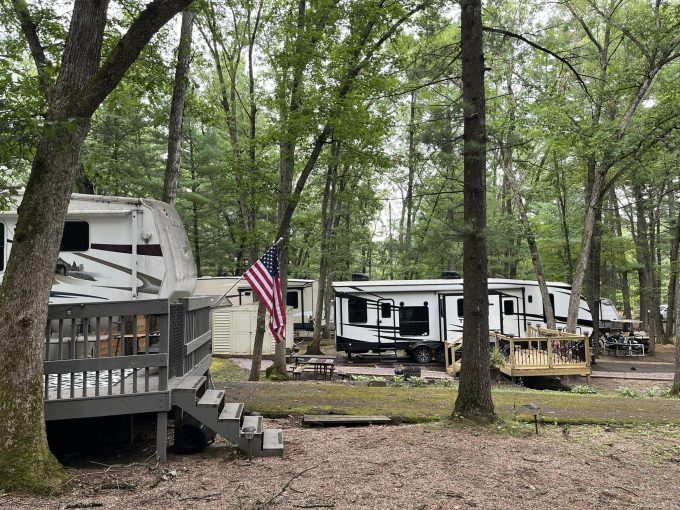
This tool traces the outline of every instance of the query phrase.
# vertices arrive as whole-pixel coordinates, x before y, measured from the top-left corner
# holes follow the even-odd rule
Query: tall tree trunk
[[[658,326],[659,306],[654,287],[656,278],[654,272],[654,259],[652,247],[650,245],[650,234],[646,216],[646,204],[643,196],[641,187],[634,183],[633,190],[635,201],[637,232],[637,240],[639,261],[642,265],[641,273],[643,277],[641,281],[640,291],[641,299],[641,318],[642,316],[643,295],[649,331],[649,354],[653,356],[655,353],[655,348],[656,338],[658,334]]]
[[[331,161],[328,167],[321,213],[321,227],[322,231],[321,248],[321,254],[318,291],[315,309],[313,339],[307,350],[307,354],[322,354],[320,344],[321,339],[323,311],[326,300],[326,295],[330,290],[327,285],[330,261],[331,241],[337,199],[336,186],[337,173],[339,164],[340,144],[339,140],[334,140],[331,149]]]
[[[410,101],[408,139],[408,171],[406,195],[403,206],[402,218],[405,224],[405,231],[403,239],[402,251],[403,255],[402,259],[403,275],[404,279],[410,279],[412,276],[412,255],[411,250],[413,222],[413,195],[416,167],[416,147],[415,136],[416,126],[415,126],[417,91],[412,91]]]
[[[43,356],[49,296],[73,182],[78,169],[81,150],[95,110],[114,88],[149,40],[170,18],[188,4],[190,0],[155,0],[141,12],[100,69],[100,62],[103,37],[107,17],[108,1],[75,0],[71,21],[61,61],[61,68],[47,109],[45,126],[42,130],[18,216],[12,247],[0,293],[0,431],[0,488],[7,490],[49,492],[58,488],[66,478],[49,450],[46,440],[43,405]]]
[[[180,37],[177,53],[177,60],[169,121],[168,140],[168,154],[166,164],[162,201],[175,205],[180,174],[182,130],[191,55],[192,32],[195,15],[190,9],[185,9],[182,14]]]
[[[537,245],[535,239],[524,204],[521,197],[519,187],[512,173],[511,164],[509,168],[504,169],[508,183],[514,195],[516,204],[524,231],[531,256],[535,275],[540,289],[547,326],[550,329],[555,329],[556,325],[554,310],[551,303],[548,289],[541,263]]]
[[[192,225],[194,249],[194,258],[198,277],[202,277],[201,258],[199,221],[198,205],[196,200],[192,200]],[[194,154],[194,144],[191,135],[189,138],[189,162],[192,181],[191,188],[193,194],[197,193],[198,189],[196,168]]]
[[[486,230],[486,135],[485,120],[484,61],[482,39],[482,11],[481,0],[463,0],[461,4],[461,32],[464,127],[464,219],[466,227],[464,237],[464,314],[462,363],[458,395],[454,408],[454,415],[485,421],[496,419],[490,388],[487,261]]]
[[[667,302],[668,306],[667,310],[666,333],[671,339],[677,326],[678,317],[675,312],[676,310],[676,302],[677,294],[675,291],[678,278],[679,263],[680,231],[680,213],[676,219],[675,234],[671,245],[670,258],[670,274],[667,298]]]
[[[680,328],[676,326],[675,333],[675,356],[674,379],[671,390],[671,394],[680,395]],[[675,308],[674,313],[676,317],[680,317],[680,279],[676,279],[675,296]]]
[[[563,259],[567,273],[567,281],[570,285],[573,281],[573,277],[574,271],[573,264],[570,241],[570,231],[568,223],[567,204],[567,197],[568,195],[566,182],[566,178],[557,158],[557,155],[554,155],[554,167],[557,178],[558,196],[557,202],[560,214],[560,226],[564,243],[562,253]]]
[[[624,318],[630,320],[632,319],[632,309],[630,295],[630,288],[628,278],[627,266],[619,273],[619,279],[622,293],[624,314]],[[610,193],[610,202],[611,202],[614,215],[615,231],[618,238],[623,238],[622,222],[617,198],[615,188],[611,186]]]

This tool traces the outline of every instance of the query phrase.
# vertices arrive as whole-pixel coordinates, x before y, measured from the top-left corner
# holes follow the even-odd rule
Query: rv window
[[[399,320],[400,322],[399,331],[400,336],[429,335],[429,310],[427,306],[399,307]]]
[[[391,303],[387,302],[383,302],[382,304],[381,302],[381,318],[389,318],[392,316],[391,307]]]
[[[514,301],[510,300],[504,300],[503,305],[503,311],[504,315],[513,315],[514,313]]]
[[[298,299],[298,292],[296,291],[288,291],[287,293],[286,300],[286,304],[287,306],[291,306],[295,309],[298,309],[299,304]]]
[[[458,299],[457,302],[457,309],[458,317],[461,317],[461,319],[464,315],[464,300],[462,299]]]
[[[367,300],[360,298],[353,297],[348,299],[348,321],[351,323],[363,323],[367,322]]]
[[[4,259],[5,255],[4,251],[5,245],[5,229],[4,224],[0,222],[0,271],[4,271]]]
[[[60,251],[86,251],[90,248],[89,231],[89,226],[87,222],[83,221],[67,221],[64,226],[63,234],[60,247]]]

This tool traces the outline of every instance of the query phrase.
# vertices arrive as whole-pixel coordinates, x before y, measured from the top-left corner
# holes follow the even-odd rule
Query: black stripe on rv
[[[132,245],[120,244],[98,244],[92,243],[89,248],[93,249],[119,253],[125,253],[132,254]],[[141,244],[137,246],[137,254],[147,256],[155,256],[162,257],[162,250],[160,244]]]
[[[100,296],[96,296],[83,294],[74,293],[59,291],[50,291],[50,298],[80,298],[84,297],[89,298],[100,299],[107,302],[108,299]]]

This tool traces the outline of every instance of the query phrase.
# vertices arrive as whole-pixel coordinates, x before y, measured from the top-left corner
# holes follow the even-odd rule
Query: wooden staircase
[[[283,452],[283,437],[281,429],[263,429],[263,416],[255,414],[243,416],[244,403],[225,403],[225,390],[208,389],[208,381],[206,376],[186,376],[178,379],[172,388],[172,405],[176,406],[231,443],[237,445],[242,452],[254,456],[281,456]],[[254,431],[251,441],[247,438],[244,429],[253,431],[247,427],[252,427]]]

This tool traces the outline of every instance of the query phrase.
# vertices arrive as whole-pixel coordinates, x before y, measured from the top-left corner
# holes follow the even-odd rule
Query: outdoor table
[[[605,348],[607,352],[614,351],[615,356],[644,356],[644,344],[638,343],[632,343],[623,341],[625,342],[610,342],[606,344]]]
[[[332,378],[335,367],[335,358],[327,357],[296,356],[295,359],[295,365],[298,366],[303,365],[312,366],[315,377],[323,375],[324,379]]]

